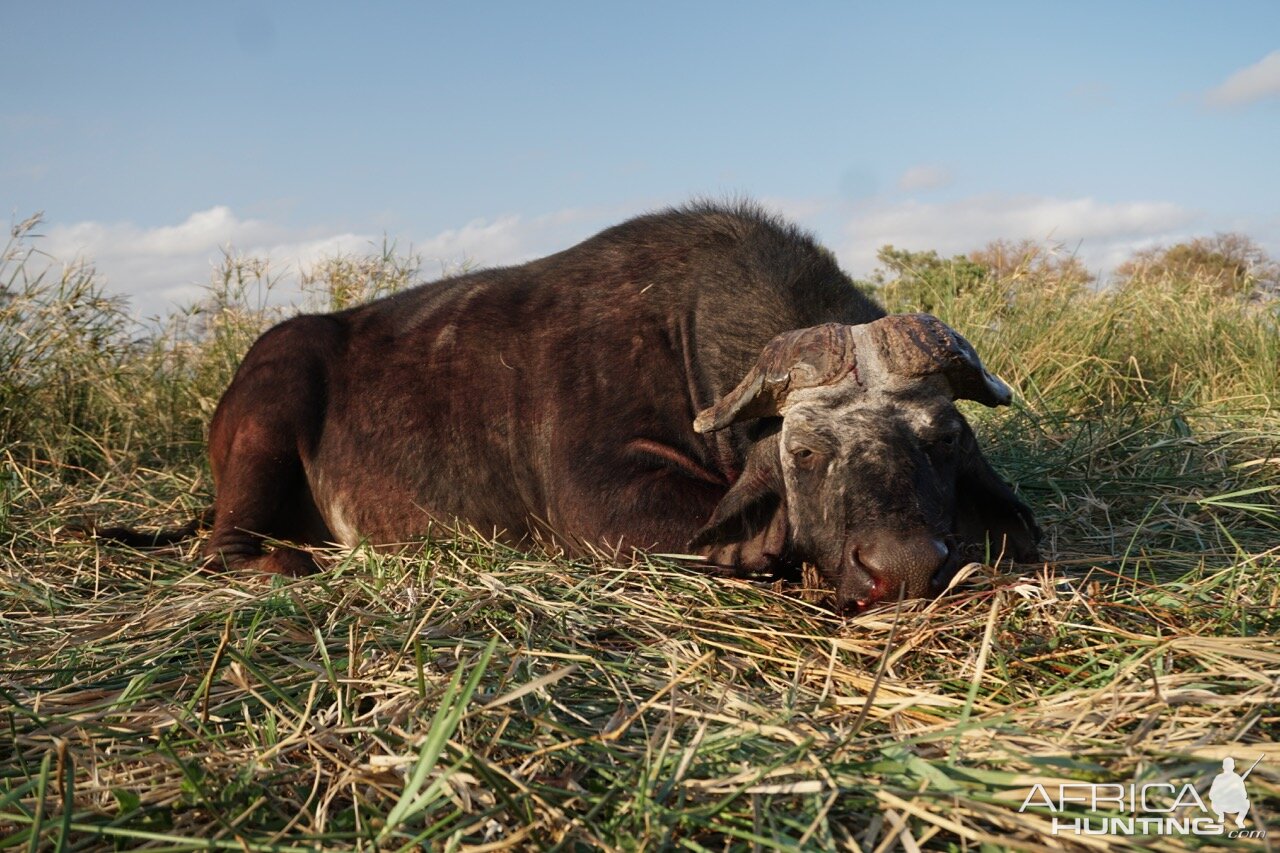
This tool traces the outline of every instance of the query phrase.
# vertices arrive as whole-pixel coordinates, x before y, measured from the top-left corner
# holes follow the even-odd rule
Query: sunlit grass
[[[837,619],[817,591],[714,579],[669,559],[629,563],[519,553],[473,535],[437,540],[416,555],[329,552],[325,573],[288,582],[195,573],[195,543],[146,552],[83,540],[70,527],[84,517],[157,524],[186,521],[211,498],[201,447],[206,421],[240,354],[277,313],[259,296],[272,271],[258,260],[229,257],[203,306],[143,329],[133,324],[84,266],[41,276],[20,234],[0,270],[9,299],[0,306],[0,835],[7,846],[270,849],[459,847],[760,849],[1034,847],[1051,843],[1044,809],[1018,810],[1033,783],[1192,781],[1203,791],[1225,755],[1265,757],[1248,782],[1256,821],[1274,822],[1280,802],[1280,499],[1280,354],[1275,313],[1187,281],[1132,281],[1124,290],[1037,288],[1034,275],[956,293],[943,282],[928,299],[1025,398],[1009,412],[969,411],[995,464],[1018,484],[1045,527],[1047,565],[1036,570],[973,566],[947,596]],[[369,259],[341,259],[318,277],[317,305],[345,305],[409,282],[415,264],[386,252]],[[1095,841],[1137,847],[1143,838]]]

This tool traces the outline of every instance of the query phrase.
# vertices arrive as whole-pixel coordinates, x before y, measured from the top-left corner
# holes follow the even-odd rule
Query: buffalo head
[[[996,407],[1011,402],[1011,388],[984,368],[971,344],[932,315],[892,315],[864,325],[823,324],[774,337],[738,386],[697,417],[693,428],[702,434],[756,418],[745,468],[691,544],[717,557],[728,546],[738,558],[786,556],[812,562],[835,590],[838,609],[898,596],[917,597],[940,592],[962,563],[966,549],[984,546],[1019,561],[1037,560],[1038,529],[1030,511],[986,462],[966,421],[953,402],[963,398]]]

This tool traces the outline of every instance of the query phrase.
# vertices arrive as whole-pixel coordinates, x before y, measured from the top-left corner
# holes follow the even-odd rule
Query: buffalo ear
[[[721,500],[704,526],[694,535],[689,544],[690,549],[706,551],[711,563],[749,571],[764,571],[772,568],[785,550],[788,534],[783,482],[776,435],[756,442],[749,451],[742,474]]]
[[[966,424],[961,443],[960,464],[957,481],[957,508],[955,534],[961,541],[988,548],[992,559],[1001,554],[1015,562],[1033,563],[1041,561],[1038,545],[1042,535],[1030,508],[1014,494],[1013,490],[994,470],[983,455],[971,430]]]

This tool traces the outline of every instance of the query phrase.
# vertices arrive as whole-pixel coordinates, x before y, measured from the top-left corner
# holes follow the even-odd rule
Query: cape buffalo
[[[293,574],[315,568],[308,552],[276,543],[392,546],[459,523],[519,543],[549,541],[573,554],[600,547],[702,554],[720,569],[748,574],[812,563],[835,590],[838,607],[937,592],[956,570],[966,544],[984,544],[1017,560],[1036,560],[1039,531],[1029,510],[989,466],[954,399],[1007,405],[1011,390],[986,371],[965,339],[929,315],[885,315],[808,235],[750,206],[697,205],[632,219],[552,256],[517,266],[479,271],[420,286],[347,311],[289,319],[266,332],[249,351],[214,414],[209,442],[216,492],[213,530],[204,552],[212,564]]]

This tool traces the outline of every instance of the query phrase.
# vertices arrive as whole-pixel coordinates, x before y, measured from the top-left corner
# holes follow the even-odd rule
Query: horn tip
[[[984,380],[988,390],[991,394],[994,406],[1008,405],[1011,404],[1013,397],[1013,392],[1010,386],[998,377],[984,370]]]

